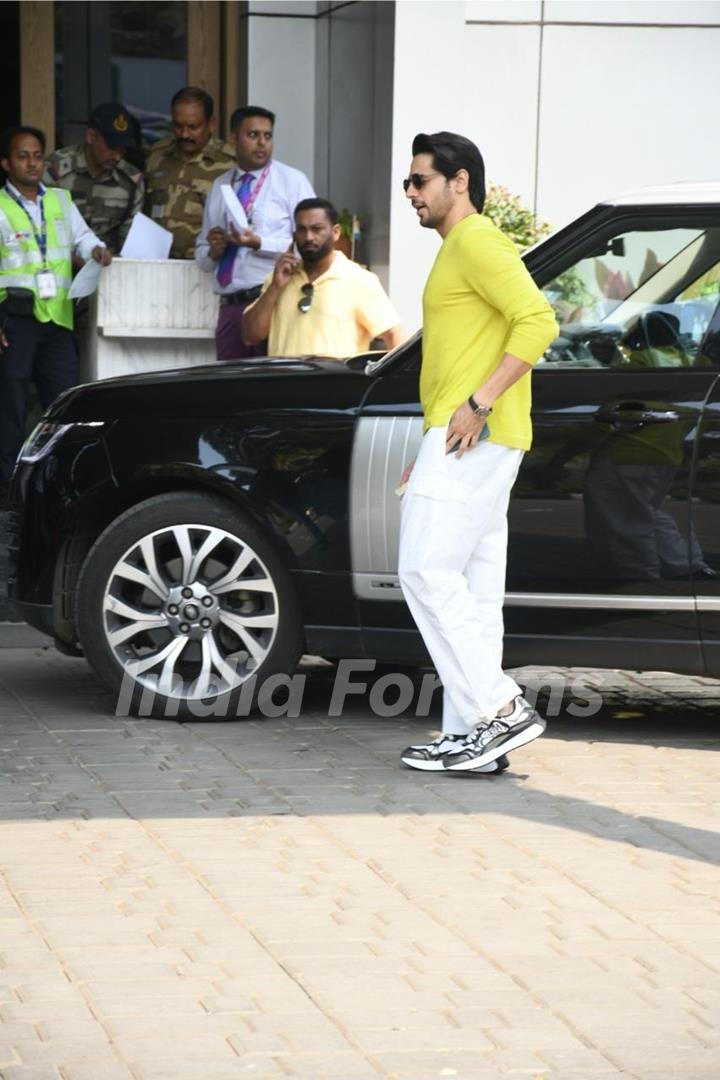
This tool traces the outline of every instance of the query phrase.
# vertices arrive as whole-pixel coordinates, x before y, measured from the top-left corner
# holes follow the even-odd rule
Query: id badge
[[[57,286],[54,273],[50,270],[43,270],[36,275],[36,278],[39,298],[43,300],[55,298],[57,294]]]

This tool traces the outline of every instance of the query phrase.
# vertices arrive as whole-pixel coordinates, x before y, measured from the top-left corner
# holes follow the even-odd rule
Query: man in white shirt
[[[41,182],[45,164],[45,135],[36,128],[21,126],[6,130],[0,137],[0,162],[9,179],[0,193],[0,503],[5,501],[17,453],[24,439],[29,382],[34,381],[43,408],[49,406],[55,398],[77,382],[77,358],[73,338],[73,305],[68,293],[71,284],[73,255],[108,265],[112,255],[84,221],[67,190],[45,187]]]
[[[216,333],[217,360],[230,360],[261,355],[266,351],[265,342],[249,347],[243,339],[243,312],[260,294],[262,283],[291,242],[294,228],[293,215],[296,205],[304,199],[314,196],[312,185],[303,173],[272,158],[275,113],[258,106],[246,106],[235,111],[231,118],[231,137],[237,152],[237,166],[220,176],[214,183],[205,207],[202,229],[196,247],[195,260],[203,270],[213,274],[213,290],[220,295],[220,310]],[[222,189],[228,185],[238,202],[238,216],[248,225],[242,228],[233,220]]]

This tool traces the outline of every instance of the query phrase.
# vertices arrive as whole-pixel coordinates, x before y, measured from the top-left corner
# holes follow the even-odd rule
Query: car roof
[[[707,181],[687,182],[627,190],[611,198],[602,200],[602,205],[663,205],[668,204],[689,205],[701,203],[720,203],[720,180],[711,180]]]

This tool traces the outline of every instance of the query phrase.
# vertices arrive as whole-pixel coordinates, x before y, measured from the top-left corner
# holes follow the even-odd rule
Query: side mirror
[[[609,254],[620,257],[625,257],[625,242],[624,237],[618,237],[605,242],[589,252],[586,257],[593,258],[597,258]]]

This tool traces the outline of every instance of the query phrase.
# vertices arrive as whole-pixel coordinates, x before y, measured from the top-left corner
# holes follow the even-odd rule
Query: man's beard
[[[452,205],[448,203],[440,209],[436,208],[433,212],[427,207],[427,214],[425,218],[420,220],[420,225],[425,228],[430,229],[435,229],[441,224]]]
[[[333,250],[334,246],[332,239],[330,239],[321,247],[317,249],[303,248],[299,248],[300,254],[304,263],[315,263],[320,261],[328,255]]]

